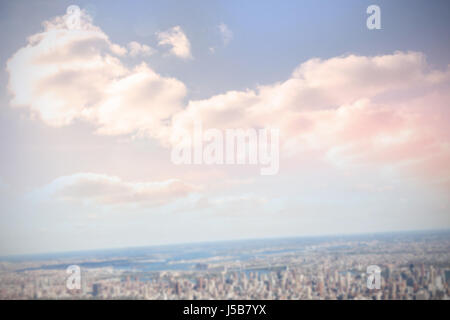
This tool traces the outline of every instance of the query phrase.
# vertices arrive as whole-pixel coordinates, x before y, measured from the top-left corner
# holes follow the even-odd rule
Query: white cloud
[[[222,40],[225,46],[229,44],[233,38],[233,33],[226,24],[222,23],[218,25],[218,28],[221,34],[222,38]]]
[[[62,16],[44,24],[45,30],[29,38],[27,46],[20,49],[8,60],[7,67],[10,76],[8,86],[13,96],[11,105],[28,107],[46,123],[55,126],[67,125],[78,119],[92,123],[100,134],[119,135],[127,134],[154,137],[164,144],[174,143],[178,137],[190,133],[195,119],[203,122],[204,129],[248,128],[275,127],[280,129],[283,155],[313,152],[334,163],[350,163],[356,161],[367,163],[414,163],[417,172],[428,173],[435,179],[450,181],[450,173],[445,163],[450,157],[448,146],[450,139],[448,120],[450,116],[447,106],[449,99],[450,69],[439,71],[430,66],[421,52],[400,52],[372,57],[349,55],[324,60],[313,58],[299,65],[287,80],[240,91],[230,91],[202,100],[192,100],[185,104],[186,86],[177,79],[161,76],[144,63],[130,69],[119,60],[127,50],[111,42],[105,34],[84,14],[80,30],[68,30]],[[170,45],[173,54],[185,58],[191,56],[189,42],[179,26],[158,34],[160,45]]]
[[[65,22],[65,17],[58,17],[44,24],[44,31],[29,37],[27,45],[16,52],[7,62],[9,77],[8,87],[12,95],[11,105],[27,107],[47,124],[53,126],[61,126],[70,124],[77,120],[83,120],[96,124],[102,134],[145,134],[151,136],[157,136],[165,130],[166,120],[174,112],[181,109],[186,90],[184,84],[176,79],[160,76],[144,63],[134,68],[126,67],[120,59],[128,50],[110,42],[108,38],[99,28],[92,25],[89,17],[83,11],[80,30],[68,29]],[[136,45],[131,45],[131,53],[136,52]],[[145,47],[139,46],[138,52],[146,51]]]
[[[148,46],[144,44],[141,44],[135,41],[133,41],[128,43],[128,47],[130,56],[134,57],[139,56],[148,56],[152,55],[155,51],[155,50]]]
[[[158,45],[162,46],[166,45],[171,46],[170,53],[180,58],[184,59],[188,59],[192,58],[190,41],[189,40],[183,31],[180,26],[176,26],[164,32],[157,32],[156,34],[159,40]]]
[[[181,102],[186,92],[184,84],[173,78],[165,78],[156,73],[144,63],[137,66],[127,75],[111,83],[105,91],[102,103],[97,106],[91,116],[98,125],[98,132],[109,135],[130,134],[130,133],[155,136],[166,135],[165,131],[169,129],[164,121],[182,108]]]

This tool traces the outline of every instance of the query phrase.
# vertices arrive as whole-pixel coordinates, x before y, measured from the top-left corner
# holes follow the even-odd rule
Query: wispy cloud
[[[119,177],[93,173],[78,173],[72,175],[60,177],[35,192],[39,197],[47,199],[78,202],[91,202],[95,204],[111,205],[118,204],[129,204],[162,205],[183,197],[199,190],[199,187],[189,184],[177,179],[173,179],[155,182],[128,182],[122,181]]]
[[[231,41],[233,38],[233,33],[226,24],[222,23],[218,25],[218,28],[221,34],[224,45],[228,45]]]
[[[128,43],[128,47],[130,56],[134,57],[139,56],[148,56],[152,55],[155,51],[154,49],[144,44],[141,44],[135,41],[131,41],[133,42]]]

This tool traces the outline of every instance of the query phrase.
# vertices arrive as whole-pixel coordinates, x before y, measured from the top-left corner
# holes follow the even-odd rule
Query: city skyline
[[[381,235],[319,237],[314,238],[241,241],[230,243],[200,244],[127,249],[36,257],[0,261],[0,299],[83,299],[192,300],[379,300],[450,300],[449,232],[423,232],[418,233],[394,233]],[[370,277],[372,268],[378,272],[378,280],[371,282]]]

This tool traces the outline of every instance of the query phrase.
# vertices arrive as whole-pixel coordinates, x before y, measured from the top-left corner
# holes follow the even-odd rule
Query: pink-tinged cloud
[[[154,182],[129,182],[123,181],[118,177],[92,173],[78,173],[68,176],[63,176],[56,179],[47,185],[39,189],[36,193],[41,197],[48,199],[76,202],[91,202],[95,204],[111,205],[120,204],[140,204],[148,206],[154,206],[163,205],[187,196],[192,193],[199,191],[200,187],[176,179]]]
[[[199,101],[191,101],[186,109],[173,116],[173,131],[175,139],[191,131],[194,120],[202,122],[204,127],[223,128],[273,127],[280,129],[281,157],[306,157],[313,156],[337,166],[366,165],[375,167],[388,166],[408,175],[414,175],[445,186],[450,179],[450,167],[439,164],[450,155],[449,145],[450,139],[448,103],[450,99],[450,69],[439,71],[431,69],[422,54],[413,52],[407,53],[398,52],[391,55],[368,57],[346,56],[326,60],[312,59],[299,66],[288,81],[262,86],[254,90],[229,92]],[[433,172],[424,168],[436,168]]]
[[[49,125],[58,126],[68,125],[77,120],[87,121],[95,126],[99,134],[116,135],[140,135],[155,138],[168,148],[187,134],[191,134],[194,121],[201,121],[204,128],[280,128],[281,158],[314,156],[333,165],[349,165],[390,166],[431,182],[449,186],[450,167],[446,165],[450,152],[449,114],[450,68],[438,71],[428,64],[424,54],[417,52],[399,52],[371,57],[350,55],[323,60],[314,58],[299,65],[287,80],[241,91],[231,91],[202,100],[192,100],[185,104],[186,87],[180,80],[159,75],[144,63],[130,69],[121,61],[128,50],[114,43],[84,14],[80,30],[68,30],[62,16],[44,24],[44,31],[29,38],[27,46],[20,49],[8,60],[7,67],[12,106],[25,106]]]

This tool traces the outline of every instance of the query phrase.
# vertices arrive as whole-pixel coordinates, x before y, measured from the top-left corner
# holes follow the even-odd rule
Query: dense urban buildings
[[[95,257],[79,258],[83,255],[45,260],[38,258],[15,257],[2,259],[0,273],[0,299],[7,299],[312,299],[368,299],[411,300],[450,299],[450,232],[435,233],[408,233],[380,235],[251,241],[198,245],[171,246],[158,249],[138,249],[122,250],[122,257],[119,251]],[[80,289],[68,289],[66,267],[75,264],[80,264]],[[380,289],[369,289],[367,285],[367,268],[370,264],[381,268]]]

